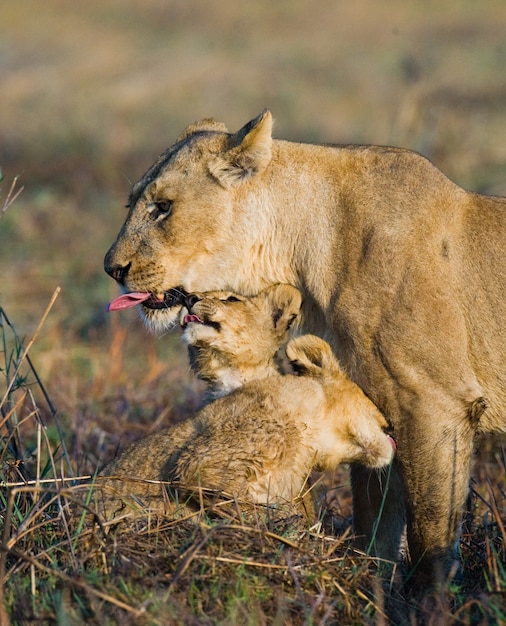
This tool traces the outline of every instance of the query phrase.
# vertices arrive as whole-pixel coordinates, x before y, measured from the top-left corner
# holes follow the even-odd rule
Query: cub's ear
[[[272,126],[273,122],[271,114],[266,108],[259,116],[249,122],[242,128],[230,137],[228,149],[215,157],[207,164],[210,172],[226,189],[255,175],[265,169],[271,159],[272,147]]]
[[[270,309],[274,326],[281,336],[286,333],[295,320],[300,310],[302,302],[302,296],[298,289],[289,284],[277,284],[269,287],[260,293],[258,297],[262,297],[266,299],[267,304]]]
[[[313,335],[304,335],[291,340],[286,347],[286,354],[291,366],[295,373],[301,375],[317,377],[322,376],[326,370],[335,371],[340,369],[337,360],[334,356],[328,343],[320,338]]]
[[[225,124],[221,122],[218,122],[212,118],[207,118],[189,125],[181,134],[177,139],[175,143],[178,143],[197,133],[202,132],[217,132],[228,133],[228,130]]]

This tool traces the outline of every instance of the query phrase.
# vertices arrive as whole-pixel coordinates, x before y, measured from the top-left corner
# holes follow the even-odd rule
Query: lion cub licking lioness
[[[392,461],[395,443],[383,430],[388,424],[375,406],[341,370],[327,343],[315,336],[307,335],[293,339],[286,345],[286,356],[295,374],[280,374],[275,356],[288,337],[288,331],[301,306],[300,292],[290,285],[275,285],[250,298],[222,291],[191,295],[181,314],[184,341],[188,346],[191,366],[196,375],[208,383],[211,401],[193,417],[173,427],[160,431],[132,444],[102,472],[98,482],[104,487],[106,512],[108,516],[118,511],[120,504],[133,497],[152,509],[174,511],[174,504],[167,497],[162,481],[223,491],[247,502],[266,504],[281,504],[301,499],[311,469],[331,470],[342,462],[359,462],[370,468],[381,468]],[[307,515],[313,513],[306,498],[300,501]]]

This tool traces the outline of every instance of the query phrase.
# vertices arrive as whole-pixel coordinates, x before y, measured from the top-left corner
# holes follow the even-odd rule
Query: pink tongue
[[[108,305],[107,310],[110,311],[122,310],[125,309],[130,308],[148,299],[151,297],[151,293],[147,292],[134,292],[132,293],[125,294],[116,298]]]
[[[395,441],[392,436],[388,436],[388,437],[393,448],[395,454],[397,451],[397,446]]]

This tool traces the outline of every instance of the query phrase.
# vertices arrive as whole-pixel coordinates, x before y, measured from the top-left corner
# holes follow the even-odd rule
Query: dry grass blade
[[[13,180],[10,187],[6,197],[0,211],[0,217],[6,212],[8,208],[12,205],[22,192],[25,186],[22,186],[16,190],[17,181],[19,177],[17,175]],[[0,170],[0,183],[2,180],[2,175]]]
[[[33,480],[29,480],[21,482],[4,482],[0,483],[0,487],[14,488],[19,487],[26,487],[50,485],[64,485],[67,483],[74,483],[78,481],[88,481],[93,477],[90,475],[83,475],[70,478],[62,477],[58,477],[45,479]]]
[[[242,559],[230,557],[211,556],[204,554],[194,556],[195,559],[220,562],[241,566],[286,571],[287,569],[287,565],[283,565],[250,560],[248,559]]]
[[[490,506],[496,522],[501,533],[503,543],[506,547],[506,533],[505,528],[498,509],[496,497],[489,479],[488,481],[487,479],[486,484],[490,499]]]
[[[31,348],[36,340],[45,321],[55,302],[61,291],[61,287],[57,287],[54,292],[46,309],[31,339],[27,345],[21,357],[18,362],[15,370],[13,374],[2,399],[0,402],[0,406],[4,406],[11,390],[15,382],[18,373]]]
[[[24,403],[25,402],[28,391],[25,391],[17,400],[15,404],[11,408],[11,409],[7,411],[0,422],[0,430],[6,422],[8,422]]]

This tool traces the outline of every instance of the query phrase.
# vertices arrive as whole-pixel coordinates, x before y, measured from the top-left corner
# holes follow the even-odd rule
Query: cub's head
[[[165,151],[133,187],[128,200],[128,216],[115,242],[106,254],[104,268],[122,287],[125,294],[111,303],[110,311],[140,304],[144,320],[155,330],[169,329],[177,320],[184,294],[219,289],[231,289],[245,293],[256,293],[268,284],[292,281],[291,277],[278,277],[273,275],[279,265],[264,263],[265,249],[265,240],[271,228],[269,217],[261,213],[267,209],[262,188],[262,177],[271,159],[272,115],[267,110],[235,133],[229,133],[223,124],[207,119],[189,126],[169,149]],[[269,276],[261,275],[269,267]]]
[[[196,375],[210,385],[211,396],[224,395],[249,380],[263,378],[277,373],[274,362],[277,351],[287,340],[290,327],[298,315],[301,305],[301,293],[293,286],[281,284],[269,287],[253,297],[246,297],[228,292],[218,292],[196,293],[186,298],[186,305],[181,312],[180,319],[183,330],[182,340],[188,345],[191,366]]]
[[[331,470],[341,463],[357,462],[371,468],[380,468],[390,463],[394,455],[396,447],[393,438],[384,431],[388,428],[388,423],[378,409],[356,384],[352,382],[342,370],[329,345],[318,337],[311,335],[304,335],[290,341],[286,348],[287,357],[294,372],[300,376],[306,376],[315,379],[322,385],[326,404],[320,414],[315,412],[314,418],[321,438],[317,447],[318,451],[317,464],[321,470]]]

